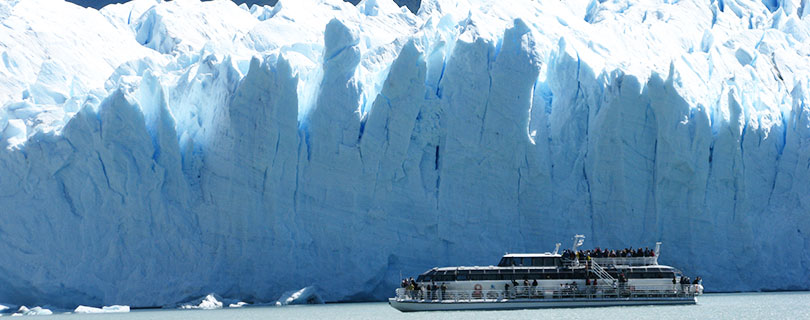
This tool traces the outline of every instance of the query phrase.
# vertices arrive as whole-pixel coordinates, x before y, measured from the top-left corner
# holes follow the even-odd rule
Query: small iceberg
[[[53,313],[51,310],[43,308],[38,306],[30,309],[25,306],[21,306],[16,313],[12,314],[12,316],[18,316],[45,315],[52,315]]]
[[[80,305],[72,312],[77,313],[123,313],[130,312],[130,307],[128,306],[117,305],[109,306],[103,306],[102,308],[98,308]]]
[[[247,302],[241,301],[240,302],[234,303],[229,304],[228,308],[238,308],[249,305]]]
[[[275,304],[277,306],[289,305],[302,304],[324,304],[324,300],[317,293],[317,291],[314,286],[309,286],[296,291],[288,291],[283,293],[279,299]]]
[[[220,309],[223,307],[223,303],[218,298],[215,294],[211,293],[204,297],[199,299],[184,303],[179,306],[180,309]]]

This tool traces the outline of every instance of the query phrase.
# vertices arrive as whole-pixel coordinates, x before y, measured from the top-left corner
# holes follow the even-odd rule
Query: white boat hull
[[[389,304],[394,308],[403,312],[426,311],[448,311],[471,310],[503,310],[526,309],[555,308],[628,306],[649,305],[692,305],[697,303],[696,297],[684,297],[680,298],[631,298],[577,299],[504,299],[497,301],[472,300],[466,301],[425,301],[405,300],[399,301],[395,298],[389,298]]]

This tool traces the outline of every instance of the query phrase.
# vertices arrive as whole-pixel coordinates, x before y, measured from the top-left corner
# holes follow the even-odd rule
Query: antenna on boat
[[[657,261],[660,256],[660,250],[662,242],[656,242],[656,246],[654,251],[655,253],[655,264],[657,264]]]
[[[553,255],[557,255],[559,251],[559,249],[561,245],[561,243],[556,243],[555,246],[555,250],[553,251]]]
[[[581,235],[577,234],[579,235],[575,235],[574,240],[572,247],[572,252],[576,252],[578,247],[582,245],[584,242],[585,235]]]

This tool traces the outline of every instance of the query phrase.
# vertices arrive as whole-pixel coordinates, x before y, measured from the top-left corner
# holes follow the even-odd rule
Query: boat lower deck
[[[403,312],[421,311],[482,310],[498,310],[521,309],[586,307],[630,306],[645,305],[683,305],[696,304],[698,292],[693,286],[678,287],[672,290],[658,290],[634,288],[630,289],[602,288],[586,291],[564,290],[545,290],[538,288],[516,288],[521,290],[506,291],[488,290],[456,290],[443,292],[439,291],[434,292],[397,290],[397,297],[389,299],[389,305]]]
[[[627,306],[646,305],[681,305],[696,304],[696,297],[691,297],[657,298],[576,298],[544,299],[505,299],[494,301],[483,299],[477,299],[463,301],[443,300],[424,301],[410,300],[399,301],[395,298],[389,298],[389,305],[403,312],[424,311],[482,310],[502,310],[525,309],[554,308],[589,307]]]

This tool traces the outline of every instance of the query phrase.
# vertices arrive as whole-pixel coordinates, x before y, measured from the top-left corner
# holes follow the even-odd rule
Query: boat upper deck
[[[548,254],[505,254],[498,264],[499,267],[507,267],[511,266],[518,267],[564,267],[577,266],[591,260],[603,266],[649,266],[658,265],[658,256],[644,257],[609,257],[570,259],[565,258],[560,255]]]

